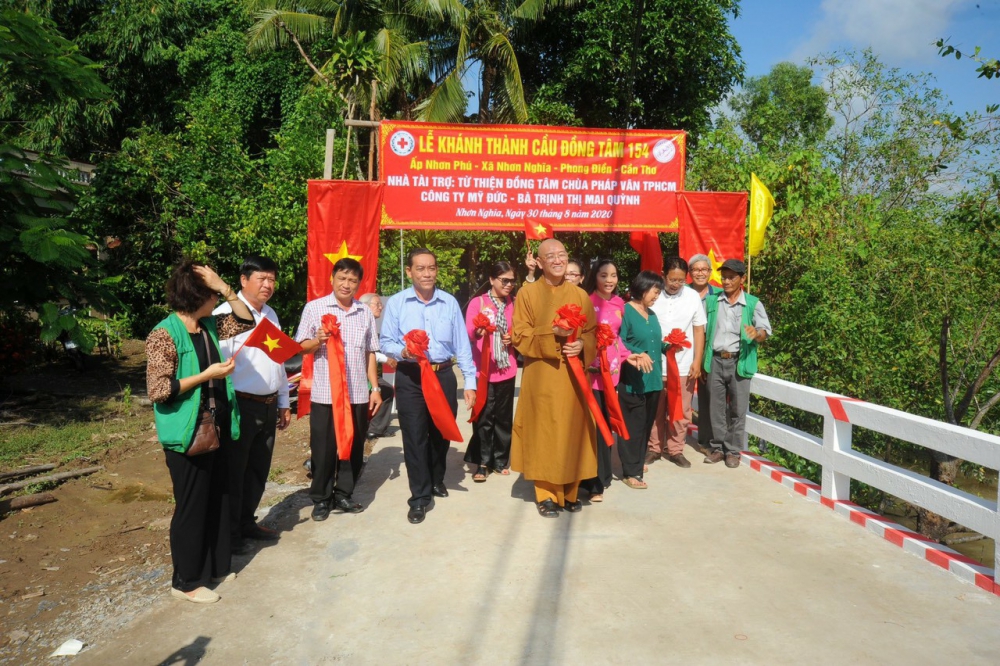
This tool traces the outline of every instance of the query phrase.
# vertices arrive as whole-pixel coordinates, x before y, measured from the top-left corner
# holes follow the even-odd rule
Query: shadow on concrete
[[[206,654],[206,649],[212,638],[200,636],[191,643],[179,649],[167,657],[163,660],[159,662],[159,666],[168,666],[178,664],[182,664],[185,666],[193,666],[201,662]]]
[[[539,586],[530,615],[530,629],[521,650],[520,663],[527,665],[558,663],[559,621],[561,600],[566,568],[570,533],[573,527],[575,516],[568,513],[561,513],[554,527],[546,554]],[[539,520],[552,520],[538,517]]]
[[[378,490],[388,481],[400,477],[404,472],[404,460],[401,446],[385,446],[374,450],[365,465],[354,491],[353,499],[367,507],[374,501]]]

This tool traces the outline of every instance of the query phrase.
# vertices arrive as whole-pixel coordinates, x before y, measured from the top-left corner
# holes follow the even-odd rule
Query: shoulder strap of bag
[[[209,407],[210,411],[214,414],[216,410],[216,402],[214,396],[214,379],[210,379],[208,383]],[[206,357],[211,366],[210,343],[209,338],[203,326],[201,331],[205,346]]]

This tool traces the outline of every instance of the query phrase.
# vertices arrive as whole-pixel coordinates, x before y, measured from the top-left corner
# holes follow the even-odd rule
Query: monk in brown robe
[[[561,506],[571,513],[583,508],[577,496],[580,481],[597,475],[596,426],[567,364],[567,357],[578,356],[584,368],[589,367],[596,354],[596,321],[594,308],[586,292],[564,279],[569,257],[562,243],[549,238],[539,245],[537,260],[544,277],[522,287],[515,302],[511,335],[513,345],[524,357],[521,391],[513,427],[511,455],[511,468],[534,482],[538,512],[545,517],[557,517]],[[579,305],[587,321],[575,342],[568,342],[569,331],[553,326],[557,309],[572,302]]]

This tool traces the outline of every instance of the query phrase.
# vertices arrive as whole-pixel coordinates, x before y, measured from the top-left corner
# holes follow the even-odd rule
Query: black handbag
[[[220,429],[215,421],[216,403],[214,396],[214,380],[209,380],[208,384],[209,398],[209,408],[200,412],[192,442],[186,452],[187,456],[195,456],[209,453],[220,448]],[[204,337],[207,352],[209,348],[208,337],[203,328],[202,333]]]

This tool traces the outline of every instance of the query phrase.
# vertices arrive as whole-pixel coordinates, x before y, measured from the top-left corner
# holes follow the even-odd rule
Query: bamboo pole
[[[0,473],[0,481],[18,478],[52,470],[56,468],[58,464],[44,464],[34,466],[26,467],[15,470]]]
[[[377,141],[378,126],[376,124],[371,130],[369,134],[370,141],[369,150],[368,181],[373,181],[373,170],[375,159],[375,149]],[[373,80],[371,84],[370,121],[374,123],[375,119],[377,95],[377,80]]]
[[[0,486],[0,496],[13,491],[22,489],[35,484],[60,481],[87,475],[95,473],[104,469],[103,465],[59,473],[40,477],[36,477],[13,483]]]

